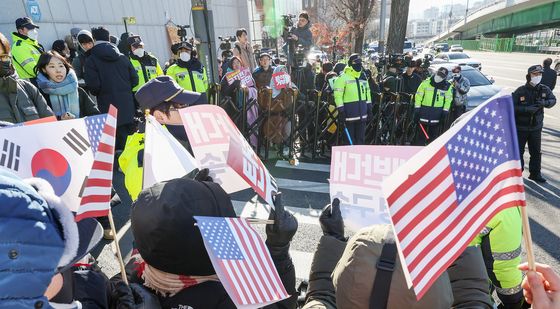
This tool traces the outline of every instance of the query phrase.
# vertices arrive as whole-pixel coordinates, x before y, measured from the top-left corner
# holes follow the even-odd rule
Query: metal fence
[[[539,53],[549,53],[556,54],[560,53],[560,37],[555,31],[547,30],[548,31],[543,31],[505,38],[495,37],[492,38],[482,37],[476,40],[448,40],[448,45],[459,44],[466,50],[480,50],[498,52],[516,52]]]

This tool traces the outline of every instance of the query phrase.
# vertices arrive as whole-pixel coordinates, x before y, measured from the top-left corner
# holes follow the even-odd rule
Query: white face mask
[[[35,27],[35,29],[30,30],[27,35],[30,38],[34,40],[37,40],[38,38],[38,31]]]
[[[134,50],[133,53],[135,55],[138,57],[143,57],[145,52],[146,51],[142,48],[138,48]]]
[[[460,73],[453,73],[453,75],[452,73],[453,77],[458,78],[460,77]]]
[[[435,83],[439,83],[443,81],[443,78],[441,76],[437,75],[433,77],[435,78],[434,79]]]
[[[535,76],[531,77],[531,82],[533,85],[537,85],[541,82],[542,76],[543,75],[538,75],[540,76]]]
[[[182,61],[187,62],[190,60],[190,53],[186,52],[181,52],[179,56]]]

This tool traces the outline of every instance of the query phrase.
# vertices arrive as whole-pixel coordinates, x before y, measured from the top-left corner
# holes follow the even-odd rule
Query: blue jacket
[[[47,299],[43,295],[49,285],[64,249],[64,242],[58,227],[55,222],[55,215],[35,190],[13,174],[5,170],[0,170],[0,308],[51,308]]]

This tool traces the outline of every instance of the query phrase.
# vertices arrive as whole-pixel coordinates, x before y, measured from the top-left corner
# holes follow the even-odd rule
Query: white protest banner
[[[330,179],[330,199],[339,198],[341,209],[345,224],[350,229],[356,231],[361,228],[377,224],[391,224],[390,219],[386,209],[385,200],[382,193],[382,181],[415,154],[420,151],[423,147],[409,146],[337,146],[332,148]]]
[[[144,171],[143,188],[147,188],[159,182],[182,177],[189,173],[197,167],[195,158],[152,116],[148,115],[146,119],[145,147],[144,154]]]
[[[244,179],[227,164],[230,141],[240,144],[244,138],[226,113],[221,107],[213,105],[198,105],[185,108],[179,111],[191,146],[196,159],[200,168],[209,168],[211,176],[216,183],[220,184],[227,193],[231,193],[246,189],[250,187]]]
[[[278,191],[276,182],[249,144],[248,144],[244,138],[240,143],[230,140],[230,144],[227,163],[234,170],[254,189],[256,193],[264,199],[270,206],[274,207],[272,197],[272,193]]]

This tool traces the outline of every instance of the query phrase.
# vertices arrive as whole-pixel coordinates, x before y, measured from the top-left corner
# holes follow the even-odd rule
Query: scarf
[[[40,71],[37,76],[37,82],[40,89],[45,93],[49,95],[49,97],[54,114],[59,117],[68,112],[78,118],[80,117],[79,99],[78,90],[78,81],[74,70],[69,70],[69,71],[64,80],[59,83],[52,81]]]
[[[219,281],[218,277],[216,274],[208,276],[189,276],[173,274],[162,271],[155,268],[146,263],[138,252],[137,254],[132,257],[137,261],[133,263],[137,265],[136,269],[138,276],[142,278],[145,286],[153,290],[158,294],[165,297],[171,297],[183,290],[183,289],[188,288],[201,283],[209,281]]]

